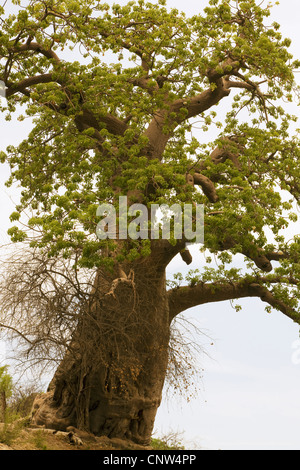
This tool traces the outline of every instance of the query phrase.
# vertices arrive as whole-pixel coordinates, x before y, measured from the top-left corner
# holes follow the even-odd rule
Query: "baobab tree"
[[[55,339],[63,348],[62,359],[46,392],[35,402],[33,422],[64,430],[70,425],[86,429],[98,435],[125,438],[141,444],[149,443],[168,365],[171,322],[182,312],[197,305],[254,296],[299,323],[299,238],[287,239],[284,230],[297,219],[292,207],[299,202],[299,139],[289,129],[295,118],[286,111],[284,103],[298,99],[294,72],[300,65],[289,52],[290,40],[283,38],[278,24],[271,21],[270,6],[254,0],[239,1],[211,0],[203,12],[190,17],[166,6],[164,0],[152,4],[141,0],[113,6],[94,0],[30,0],[14,14],[7,15],[2,8],[0,43],[0,78],[5,86],[6,96],[1,108],[7,117],[21,109],[20,120],[30,116],[34,126],[25,140],[1,153],[2,161],[9,163],[11,170],[9,183],[18,182],[22,190],[20,201],[10,218],[17,223],[9,229],[12,241],[28,244],[35,255],[25,269],[16,269],[3,291],[10,292],[11,302],[6,303],[6,325],[28,343],[28,355],[38,350],[54,330],[58,335]],[[166,285],[166,267],[179,254],[183,263],[192,263],[188,244],[197,240],[197,210],[200,206],[204,212],[204,237],[200,248],[218,260],[219,267],[214,269],[208,264],[189,274],[185,285]],[[170,237],[151,237],[152,222],[142,227],[135,218],[144,207],[149,215],[154,205],[171,207],[174,203],[182,209],[182,220],[187,206],[192,207],[192,239],[183,231],[178,237],[178,225],[171,223]],[[124,236],[120,229],[120,201],[125,201],[129,216],[126,223],[136,222],[135,237]],[[104,203],[116,211],[115,229],[111,237],[110,225],[97,208]],[[22,330],[22,321],[13,325],[14,318],[21,318],[27,311],[32,326],[38,324],[45,329],[32,328],[28,334]],[[245,259],[244,269],[237,269],[233,263],[235,254]],[[48,320],[38,322],[48,310]],[[64,263],[64,269],[56,270],[58,263]]]

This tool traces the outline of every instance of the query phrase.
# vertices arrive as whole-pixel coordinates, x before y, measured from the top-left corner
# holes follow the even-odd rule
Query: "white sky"
[[[264,310],[264,304],[257,300],[244,300],[238,303],[244,306],[242,312],[236,313],[228,302],[198,307],[190,310],[188,316],[195,319],[200,327],[212,340],[205,336],[199,340],[209,354],[199,358],[199,363],[204,370],[197,397],[187,403],[172,397],[163,401],[159,410],[155,427],[158,435],[172,431],[182,432],[184,442],[196,448],[230,450],[300,450],[299,424],[300,418],[299,392],[300,388],[300,360],[293,361],[293,357],[300,358],[295,348],[299,335],[299,327],[278,311],[268,315]],[[293,42],[292,48],[295,58],[299,58],[300,42],[299,29],[300,3],[296,0],[282,0],[281,5],[274,8],[272,18],[281,24],[284,36],[290,37]],[[7,167],[2,165],[0,169],[0,194],[1,198],[0,213],[0,244],[7,240],[6,233],[9,223],[8,218],[14,207],[11,198],[17,202],[17,195],[3,185],[9,174]],[[4,150],[7,145],[20,141],[26,135],[29,124],[12,120],[8,124],[0,114],[0,148]],[[194,14],[201,10],[208,2],[204,0],[167,0],[168,6],[174,6],[190,14]],[[169,267],[169,274],[180,271],[187,268],[176,258]],[[204,259],[194,250],[194,264],[187,269],[199,267]],[[0,355],[5,361],[5,348],[0,346]],[[295,112],[299,116],[299,107]]]

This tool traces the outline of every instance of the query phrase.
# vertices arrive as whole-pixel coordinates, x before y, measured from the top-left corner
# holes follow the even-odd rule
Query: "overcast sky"
[[[197,320],[197,324],[212,340],[204,336],[202,340],[208,355],[199,358],[199,364],[204,367],[203,377],[198,396],[188,404],[174,399],[164,402],[159,411],[157,422],[157,429],[162,429],[166,432],[170,429],[179,431],[199,448],[230,450],[274,450],[278,449],[293,450],[300,450],[299,422],[300,416],[299,394],[300,382],[299,326],[279,312],[267,314],[261,301],[252,299],[239,302],[244,308],[237,314],[228,302],[197,307],[187,312],[188,316]],[[280,23],[283,35],[292,39],[291,50],[296,58],[300,57],[300,38],[299,31],[300,3],[296,0],[283,0],[272,11],[272,18]],[[168,4],[193,14],[209,2],[204,1],[186,0],[182,2],[175,0],[168,0]],[[195,251],[193,269],[204,261]],[[293,112],[299,117],[299,108],[294,106]],[[174,267],[174,271],[180,271],[181,264]],[[299,233],[299,222],[294,229]],[[169,266],[171,274],[173,266]]]
[[[164,400],[159,410],[155,428],[160,435],[172,431],[182,433],[184,441],[197,448],[231,450],[274,450],[278,449],[293,450],[300,450],[299,424],[300,418],[299,392],[300,388],[300,359],[299,327],[279,312],[266,313],[262,302],[255,300],[238,302],[245,308],[237,314],[228,302],[203,306],[192,309],[186,313],[187,317],[193,319],[204,334],[198,340],[207,353],[199,357],[199,367],[204,369],[197,396],[188,403],[175,397]],[[281,24],[283,35],[292,38],[292,50],[296,58],[300,58],[300,42],[299,31],[300,3],[296,0],[282,0],[281,5],[274,8],[272,18]],[[17,201],[17,193],[3,186],[9,174],[7,166],[0,166],[0,193],[1,197],[0,216],[1,220],[0,233],[0,244],[7,240],[6,232],[9,225],[8,218],[13,209],[13,203]],[[4,148],[11,143],[15,143],[25,137],[30,125],[25,122],[20,123],[14,120],[7,124],[0,115],[1,135],[0,149]],[[199,12],[209,2],[202,0],[167,0],[167,4],[191,14]],[[169,274],[180,271],[186,267],[176,258],[168,269]],[[204,261],[197,249],[193,249],[194,258],[193,265],[188,268],[198,268]],[[5,362],[5,349],[2,347],[2,358]],[[295,111],[299,116],[299,107]]]

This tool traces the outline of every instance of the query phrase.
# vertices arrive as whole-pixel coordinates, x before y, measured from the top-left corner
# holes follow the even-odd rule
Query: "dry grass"
[[[145,448],[133,444],[129,441],[124,441],[120,439],[110,439],[104,436],[100,437],[96,437],[93,435],[79,431],[68,433],[57,432],[48,429],[24,427],[18,423],[7,425],[0,423],[0,450],[88,450],[141,450]],[[80,438],[81,444],[71,442],[73,436]]]

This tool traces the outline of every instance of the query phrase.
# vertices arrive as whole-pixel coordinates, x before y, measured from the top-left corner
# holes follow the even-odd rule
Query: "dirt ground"
[[[142,450],[151,449],[151,447],[142,447],[134,444],[129,441],[118,439],[110,439],[104,436],[99,437],[74,429],[68,429],[68,432],[57,432],[49,429],[39,428],[18,428],[17,426],[4,428],[2,424],[2,431],[0,427],[0,450]]]

